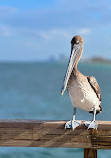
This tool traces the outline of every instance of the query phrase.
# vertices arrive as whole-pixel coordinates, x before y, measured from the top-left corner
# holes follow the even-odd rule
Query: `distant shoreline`
[[[47,63],[52,64],[66,64],[67,66],[68,62],[69,61],[0,61],[0,64],[43,64]],[[80,64],[83,64],[81,63],[86,64],[111,64],[111,61],[80,61]]]

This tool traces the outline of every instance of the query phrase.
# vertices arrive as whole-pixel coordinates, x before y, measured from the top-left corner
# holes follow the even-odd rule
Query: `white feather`
[[[72,80],[70,86],[68,88],[68,92],[71,99],[71,101],[74,107],[83,109],[84,110],[89,111],[93,111],[95,107],[96,111],[97,110],[101,109],[99,107],[100,103],[99,99],[98,99],[96,94],[92,88],[87,80],[87,78],[85,79],[84,77],[83,81],[81,77],[78,81],[77,79]]]

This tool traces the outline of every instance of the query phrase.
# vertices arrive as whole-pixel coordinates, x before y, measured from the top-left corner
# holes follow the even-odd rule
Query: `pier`
[[[15,147],[55,147],[76,148],[84,148],[84,158],[97,158],[97,149],[111,149],[111,121],[97,121],[98,125],[98,130],[92,129],[87,130],[84,124],[83,125],[84,121],[82,121],[82,125],[73,131],[72,129],[64,129],[64,124],[65,126],[66,121],[54,121],[34,120],[0,120],[0,146]]]

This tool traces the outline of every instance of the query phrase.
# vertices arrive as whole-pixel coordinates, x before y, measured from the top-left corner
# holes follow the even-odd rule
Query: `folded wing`
[[[96,80],[93,76],[88,76],[90,77],[87,77],[89,83],[93,89],[97,96],[100,102],[101,100],[101,93],[100,88]]]

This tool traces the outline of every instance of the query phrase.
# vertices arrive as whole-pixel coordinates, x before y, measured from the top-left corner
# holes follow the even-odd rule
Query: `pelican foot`
[[[73,130],[79,126],[81,125],[81,121],[75,120],[70,121],[66,122],[65,127],[65,129],[70,128],[74,129]]]
[[[68,121],[67,123],[66,121],[65,128],[65,129],[70,128],[68,129],[72,128],[72,121]]]
[[[75,120],[73,121],[72,122],[72,129],[74,130],[76,128],[81,125],[81,121]]]
[[[98,125],[96,121],[88,121],[84,122],[84,123],[87,128],[87,129],[94,128],[92,129],[97,129]]]

